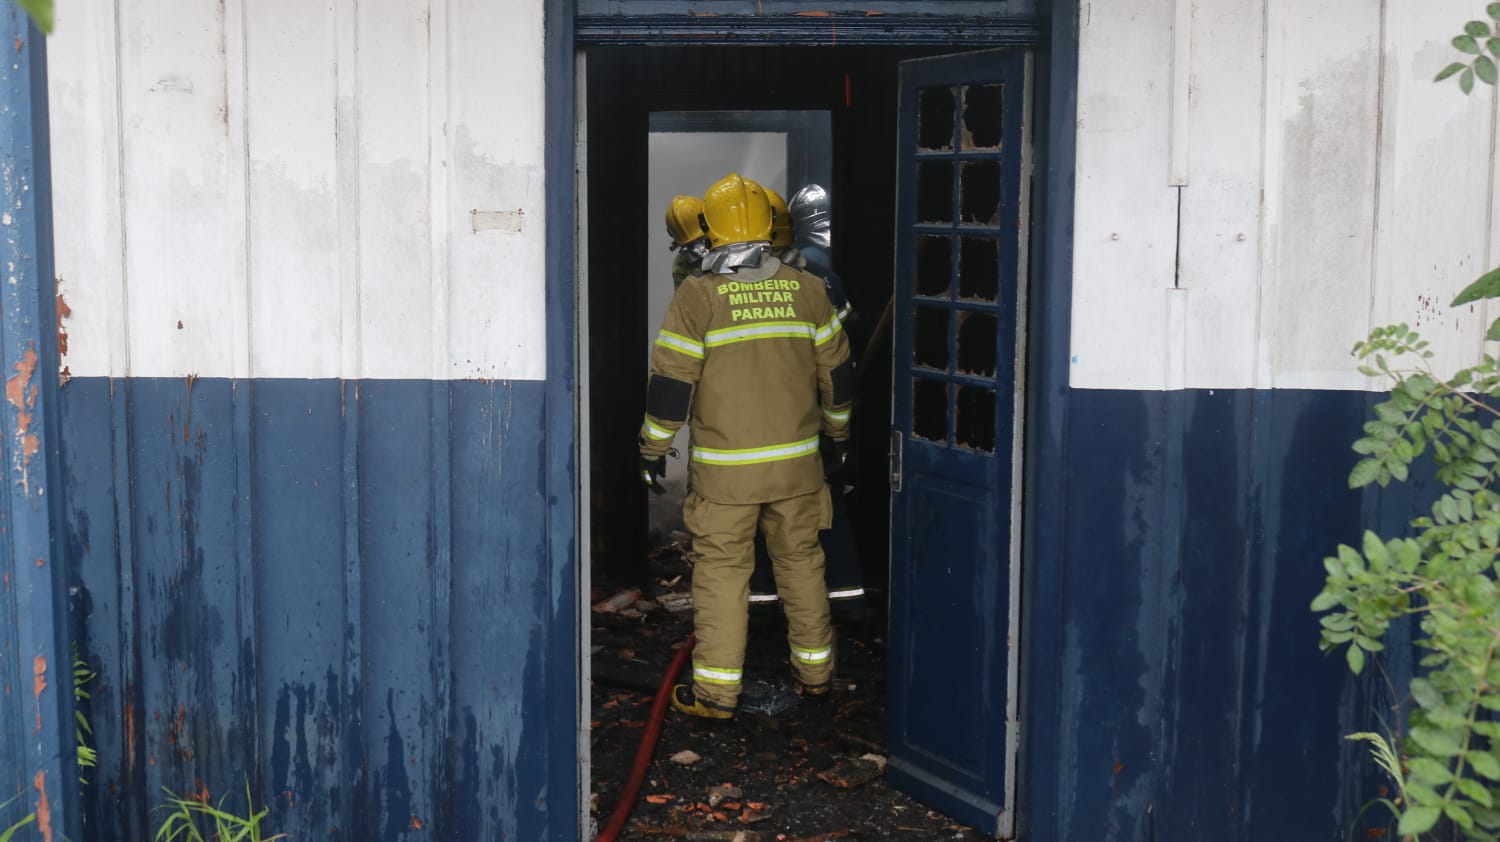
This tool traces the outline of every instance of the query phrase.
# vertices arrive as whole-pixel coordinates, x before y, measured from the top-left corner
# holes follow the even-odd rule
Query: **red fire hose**
[[[613,842],[622,831],[639,794],[640,789],[650,765],[674,682],[695,645],[697,639],[691,633],[680,647],[667,669],[657,692],[651,713],[643,732],[630,774],[626,780],[616,805],[603,829],[596,838],[595,842]]]

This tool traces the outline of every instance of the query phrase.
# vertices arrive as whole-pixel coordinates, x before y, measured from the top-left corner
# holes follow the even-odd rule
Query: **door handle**
[[[888,453],[890,470],[890,486],[892,493],[899,493],[902,489],[902,457],[904,437],[900,429],[891,428],[890,448]]]

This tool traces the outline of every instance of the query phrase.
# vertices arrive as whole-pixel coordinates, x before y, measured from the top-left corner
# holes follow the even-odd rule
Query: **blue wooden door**
[[[1017,731],[1016,704],[1021,445],[1026,257],[1026,206],[1029,202],[1029,55],[1019,48],[908,61],[901,66],[896,284],[894,310],[891,620],[889,730],[890,776],[895,785],[971,826],[1004,838],[1013,835]]]

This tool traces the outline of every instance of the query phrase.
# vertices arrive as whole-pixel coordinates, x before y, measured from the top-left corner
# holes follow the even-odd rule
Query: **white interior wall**
[[[311,5],[283,0],[183,3],[176,0],[141,0],[125,5],[62,4],[48,50],[59,287],[70,308],[67,365],[73,376],[162,376],[542,379],[545,375],[543,11],[541,0],[492,3],[481,0],[343,0]]]
[[[1085,3],[1082,18],[1071,385],[1084,388],[1368,388],[1348,351],[1374,325],[1405,321],[1421,328],[1439,352],[1440,368],[1474,359],[1495,306],[1456,313],[1445,306],[1456,293],[1497,259],[1495,91],[1483,86],[1467,99],[1454,86],[1430,81],[1456,55],[1447,42],[1478,9],[1470,2],[1384,3],[1379,0],[1331,0],[1314,4],[1284,0],[1141,0],[1128,4]]]

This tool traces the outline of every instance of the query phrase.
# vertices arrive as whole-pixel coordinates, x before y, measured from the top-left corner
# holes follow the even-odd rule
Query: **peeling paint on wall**
[[[35,732],[40,734],[43,726],[42,697],[48,685],[46,680],[47,662],[44,656],[38,655],[34,657],[33,670],[33,692],[36,711]]]
[[[16,410],[16,436],[20,443],[19,470],[23,492],[29,493],[29,468],[31,459],[39,449],[39,437],[30,430],[35,403],[38,395],[38,387],[32,380],[37,364],[37,355],[33,341],[22,359],[14,365],[16,373],[6,383],[6,399]]]

